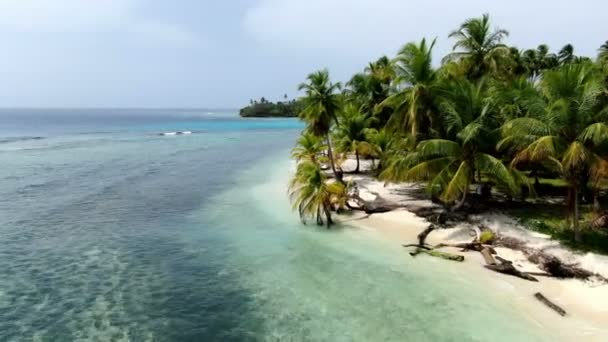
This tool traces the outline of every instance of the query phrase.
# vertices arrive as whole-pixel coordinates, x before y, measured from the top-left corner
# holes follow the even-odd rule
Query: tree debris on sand
[[[536,299],[537,299],[544,304],[559,314],[559,315],[564,316],[566,315],[566,311],[559,306],[547,299],[542,293],[538,292],[534,295]]]
[[[413,257],[421,253],[427,254],[431,256],[442,258],[448,260],[461,262],[464,261],[464,256],[443,252],[430,247],[425,243],[427,237],[436,227],[432,224],[423,231],[418,235],[418,244],[408,245],[403,245],[403,247],[416,247],[415,251],[409,253]]]

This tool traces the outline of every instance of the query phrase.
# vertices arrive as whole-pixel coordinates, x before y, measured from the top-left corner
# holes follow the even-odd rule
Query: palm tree
[[[481,18],[472,18],[465,21],[458,30],[454,31],[449,34],[449,38],[457,39],[452,52],[444,58],[444,62],[453,61],[458,61],[462,63],[466,66],[468,76],[472,79],[478,79],[488,73],[495,73],[499,71],[503,61],[507,59],[509,54],[509,50],[506,46],[502,44],[502,40],[509,35],[508,31],[501,29],[492,30],[490,26],[490,19],[488,14],[484,14]]]
[[[608,41],[607,41],[603,44],[602,44],[599,50],[597,59],[601,66],[605,68],[606,68],[605,71],[607,75],[608,73]]]
[[[339,124],[335,133],[336,139],[336,148],[339,152],[346,153],[350,153],[354,152],[356,157],[356,168],[354,172],[357,173],[360,171],[360,154],[368,154],[371,150],[370,144],[366,140],[366,129],[370,128],[373,122],[373,118],[368,117],[362,113],[355,105],[350,104],[345,107],[340,116]]]
[[[292,151],[292,157],[298,162],[305,160],[313,161],[311,162],[315,163],[319,163],[318,156],[325,150],[325,146],[321,138],[309,132],[304,131],[300,136],[297,141],[296,145]]]
[[[335,203],[342,203],[345,196],[345,189],[344,185],[338,182],[329,183],[325,175],[318,164],[311,161],[305,160],[298,164],[297,170],[289,185],[290,191],[290,199],[293,204],[294,211],[296,208],[303,223],[306,224],[308,218],[315,218],[318,225],[326,224],[328,229],[334,223],[331,213],[332,208]]]
[[[310,131],[317,136],[322,136],[326,138],[328,154],[332,170],[337,180],[342,182],[342,176],[337,172],[334,160],[330,135],[330,130],[332,125],[337,123],[337,118],[336,114],[340,107],[339,96],[337,92],[341,87],[340,83],[331,83],[328,70],[322,70],[309,74],[307,78],[308,82],[300,84],[299,90],[305,90],[305,97],[303,98],[304,108],[299,114],[299,117],[307,123]]]
[[[507,81],[493,82],[493,86],[489,90],[492,100],[495,104],[499,113],[499,119],[506,121],[519,117],[534,117],[539,118],[544,114],[545,104],[542,95],[536,86],[533,80],[525,76],[519,76]]]
[[[572,224],[576,242],[580,241],[578,204],[579,188],[587,186],[587,180],[598,181],[603,175],[602,169],[606,166],[594,149],[608,139],[608,126],[606,122],[607,111],[599,112],[594,110],[600,91],[599,83],[593,65],[586,63],[582,64],[568,64],[555,71],[547,71],[543,76],[541,88],[547,100],[546,119],[528,118],[517,118],[506,123],[503,127],[503,135],[516,146],[517,152],[511,164],[515,167],[524,162],[542,163],[560,172],[568,183],[569,191],[567,203],[573,216]]]
[[[396,151],[403,152],[409,150],[407,143],[406,145],[407,139],[402,138],[398,135],[392,133],[385,129],[378,130],[374,128],[369,128],[365,130],[366,140],[370,147],[370,155],[372,158],[372,163],[374,163],[374,159],[378,159],[377,169],[382,170],[391,153]]]
[[[364,72],[355,74],[348,83],[344,93],[348,102],[357,104],[360,108],[360,110],[369,116],[374,116],[376,119],[374,124],[378,127],[382,127],[386,122],[390,116],[391,112],[386,108],[377,109],[377,106],[388,97],[391,84],[394,78],[394,71],[390,61],[385,55],[376,61],[371,63],[365,68]]]
[[[558,56],[554,54],[549,52],[549,47],[544,44],[540,44],[536,49],[532,49],[524,51],[522,58],[522,62],[524,63],[525,67],[528,71],[529,75],[533,80],[537,80],[541,74],[545,70],[552,69],[558,66],[559,64]]]
[[[562,65],[568,64],[573,62],[576,60],[576,56],[574,54],[574,48],[571,44],[567,44],[559,51],[558,56],[559,64]]]
[[[391,107],[395,111],[386,125],[397,131],[407,132],[413,137],[428,137],[433,127],[438,125],[436,106],[434,102],[435,94],[438,90],[437,73],[432,64],[432,50],[435,44],[435,39],[428,45],[426,39],[422,39],[420,43],[408,43],[400,50],[393,62],[396,76],[395,82],[399,88],[397,92],[386,99],[381,105]]]
[[[466,200],[470,185],[475,181],[475,174],[482,175],[500,185],[509,192],[514,193],[518,191],[517,181],[511,171],[498,159],[493,156],[493,131],[497,124],[493,114],[492,104],[486,95],[484,82],[473,83],[465,79],[452,82],[449,92],[441,104],[446,134],[445,138],[424,140],[417,145],[413,153],[398,155],[390,159],[389,164],[381,174],[381,178],[390,181],[428,181],[428,189],[433,195],[440,194],[441,199],[446,203],[457,202],[451,209],[456,210],[462,207]]]

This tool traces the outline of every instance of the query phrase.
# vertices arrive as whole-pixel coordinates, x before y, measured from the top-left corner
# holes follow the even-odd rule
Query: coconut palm
[[[557,70],[545,72],[541,84],[541,88],[547,100],[546,117],[542,119],[530,118],[517,118],[506,123],[502,129],[505,139],[509,139],[518,149],[512,163],[514,167],[526,162],[541,163],[551,167],[562,174],[569,186],[568,205],[573,216],[572,224],[576,241],[580,241],[578,205],[579,189],[587,185],[587,180],[598,181],[602,176],[605,165],[595,149],[608,139],[607,111],[594,111],[600,92],[600,84],[593,65],[589,63],[568,64]]]
[[[295,174],[289,185],[290,192],[289,196],[293,206],[294,210],[297,209],[303,223],[307,224],[307,219],[314,218],[318,225],[326,224],[328,229],[334,223],[331,213],[334,203],[344,203],[345,191],[344,185],[338,182],[329,183],[325,175],[318,164],[308,160],[299,163]]]
[[[365,68],[364,72],[355,74],[346,85],[347,87],[344,91],[347,102],[357,104],[362,112],[375,117],[375,126],[382,127],[386,122],[390,116],[391,112],[386,108],[378,109],[377,106],[388,97],[391,84],[394,78],[394,71],[390,61],[385,55],[376,61],[371,63]]]
[[[499,114],[500,119],[506,121],[519,117],[534,117],[539,118],[544,114],[545,104],[542,95],[532,80],[525,76],[519,76],[506,81],[494,82],[489,92],[491,97],[495,104]]]
[[[350,104],[345,106],[341,114],[335,135],[336,139],[336,150],[343,153],[355,153],[356,161],[356,167],[354,171],[357,174],[360,170],[360,156],[363,154],[368,155],[371,151],[371,146],[366,140],[366,129],[370,128],[374,120],[361,112],[357,106]]]
[[[524,51],[522,56],[522,60],[527,70],[529,75],[533,80],[537,80],[541,74],[545,70],[552,69],[558,66],[559,64],[558,56],[554,54],[549,52],[549,48],[546,44],[541,44],[535,49],[531,49]]]
[[[426,39],[422,39],[420,43],[408,43],[400,50],[393,62],[396,76],[395,82],[399,88],[397,92],[386,99],[379,107],[391,107],[394,111],[386,126],[396,131],[405,132],[413,137],[424,138],[430,136],[433,126],[439,125],[437,115],[438,111],[434,102],[435,95],[438,89],[437,73],[432,64],[432,50],[435,44],[435,39],[428,45]]]
[[[563,65],[571,63],[575,61],[576,61],[576,57],[574,54],[574,49],[573,45],[569,44],[567,44],[559,51],[558,56],[558,58],[560,65]]]
[[[334,160],[331,141],[329,132],[333,124],[337,124],[337,113],[340,107],[339,95],[337,92],[341,87],[340,83],[331,83],[328,70],[321,70],[308,75],[307,80],[309,82],[300,84],[299,90],[305,90],[305,97],[303,98],[304,108],[299,114],[299,117],[307,123],[309,129],[312,134],[325,137],[327,144],[328,155],[333,173],[338,180],[342,181],[341,175],[337,172]]]
[[[604,70],[607,75],[608,73],[608,41],[607,41],[603,44],[602,44],[599,50],[597,59],[601,66],[605,68]]]
[[[428,181],[428,189],[433,195],[440,194],[440,198],[446,203],[457,202],[452,209],[457,210],[465,203],[470,186],[475,180],[475,172],[495,182],[511,193],[518,192],[518,184],[512,172],[498,159],[492,155],[494,138],[493,131],[497,124],[493,114],[494,109],[486,94],[485,82],[473,83],[465,79],[451,82],[450,89],[441,104],[446,134],[445,138],[420,141],[412,153],[393,156],[380,177],[389,181]]]
[[[326,148],[321,138],[309,132],[304,131],[300,136],[297,141],[296,145],[292,151],[292,157],[298,162],[305,160],[308,160],[317,163],[319,162],[318,157]]]
[[[372,164],[378,158],[378,162],[377,169],[382,170],[387,159],[389,158],[390,154],[396,151],[403,152],[409,150],[407,142],[409,140],[399,137],[401,136],[392,133],[385,129],[378,130],[374,128],[369,128],[365,130],[366,140],[370,147],[370,155],[372,158]]]
[[[501,42],[509,35],[508,31],[501,29],[492,30],[490,26],[490,19],[488,14],[484,14],[481,18],[472,18],[465,21],[458,30],[454,31],[449,34],[449,38],[454,38],[456,42],[453,47],[453,52],[449,54],[444,58],[444,62],[453,61],[458,61],[464,64],[467,70],[468,76],[472,79],[478,79],[488,73],[497,73],[508,58],[510,50]]]

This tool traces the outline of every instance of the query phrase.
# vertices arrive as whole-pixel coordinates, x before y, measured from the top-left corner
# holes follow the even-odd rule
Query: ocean
[[[411,259],[397,243],[391,245],[367,232],[345,226],[330,230],[302,225],[288,203],[286,185],[293,165],[288,156],[303,125],[295,119],[240,119],[234,111],[200,110],[58,110],[5,110],[0,113],[0,341],[533,341],[554,340],[556,332],[540,331],[536,322],[513,306],[509,297],[462,274],[449,263],[429,258]],[[159,135],[183,131],[191,134]]]

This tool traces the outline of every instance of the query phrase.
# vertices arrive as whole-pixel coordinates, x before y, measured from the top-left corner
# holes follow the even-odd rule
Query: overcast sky
[[[608,39],[608,0],[511,0],[507,1],[469,0],[223,0],[0,0],[0,107],[181,107],[236,108],[257,97],[278,98],[285,93],[295,96],[297,86],[311,70],[328,67],[335,80],[344,81],[371,61],[383,54],[393,55],[404,43],[425,37],[438,39],[435,55],[437,60],[452,47],[446,35],[467,18],[489,12],[494,25],[510,30],[509,43],[525,49],[546,42],[554,51],[568,42],[574,44],[576,54],[595,56],[598,47]]]

